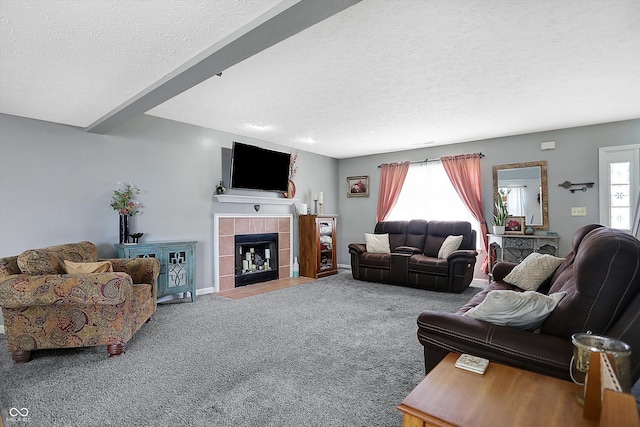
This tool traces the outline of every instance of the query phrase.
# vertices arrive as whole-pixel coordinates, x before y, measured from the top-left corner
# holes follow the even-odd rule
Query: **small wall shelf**
[[[216,201],[223,203],[233,203],[258,204],[287,205],[291,205],[296,204],[300,201],[297,199],[293,199],[273,197],[247,196],[228,194],[217,194],[213,196],[218,200]]]

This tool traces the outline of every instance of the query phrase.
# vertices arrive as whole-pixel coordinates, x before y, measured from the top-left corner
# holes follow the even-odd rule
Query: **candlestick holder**
[[[320,203],[319,206],[319,214],[323,214],[324,213],[323,210],[323,203]]]
[[[314,200],[314,211],[317,216],[318,213],[318,201],[316,200]]]

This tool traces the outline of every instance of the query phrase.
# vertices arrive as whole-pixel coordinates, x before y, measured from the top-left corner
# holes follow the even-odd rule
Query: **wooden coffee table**
[[[491,362],[483,376],[457,368],[453,365],[460,355],[450,352],[402,402],[397,408],[403,412],[403,427],[448,426],[490,426],[494,427],[511,426],[598,426],[598,422],[583,418],[583,407],[579,405],[575,399],[575,385],[570,382]]]

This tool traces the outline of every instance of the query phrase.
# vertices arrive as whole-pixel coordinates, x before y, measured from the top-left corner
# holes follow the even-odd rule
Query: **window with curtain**
[[[480,237],[480,227],[458,195],[440,161],[431,161],[423,163],[411,164],[397,202],[386,221],[419,219],[434,220],[449,220],[468,221]]]

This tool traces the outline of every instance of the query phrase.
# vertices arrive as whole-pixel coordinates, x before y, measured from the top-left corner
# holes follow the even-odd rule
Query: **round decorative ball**
[[[525,232],[526,235],[533,235],[534,233],[534,229],[531,227],[526,227]]]

